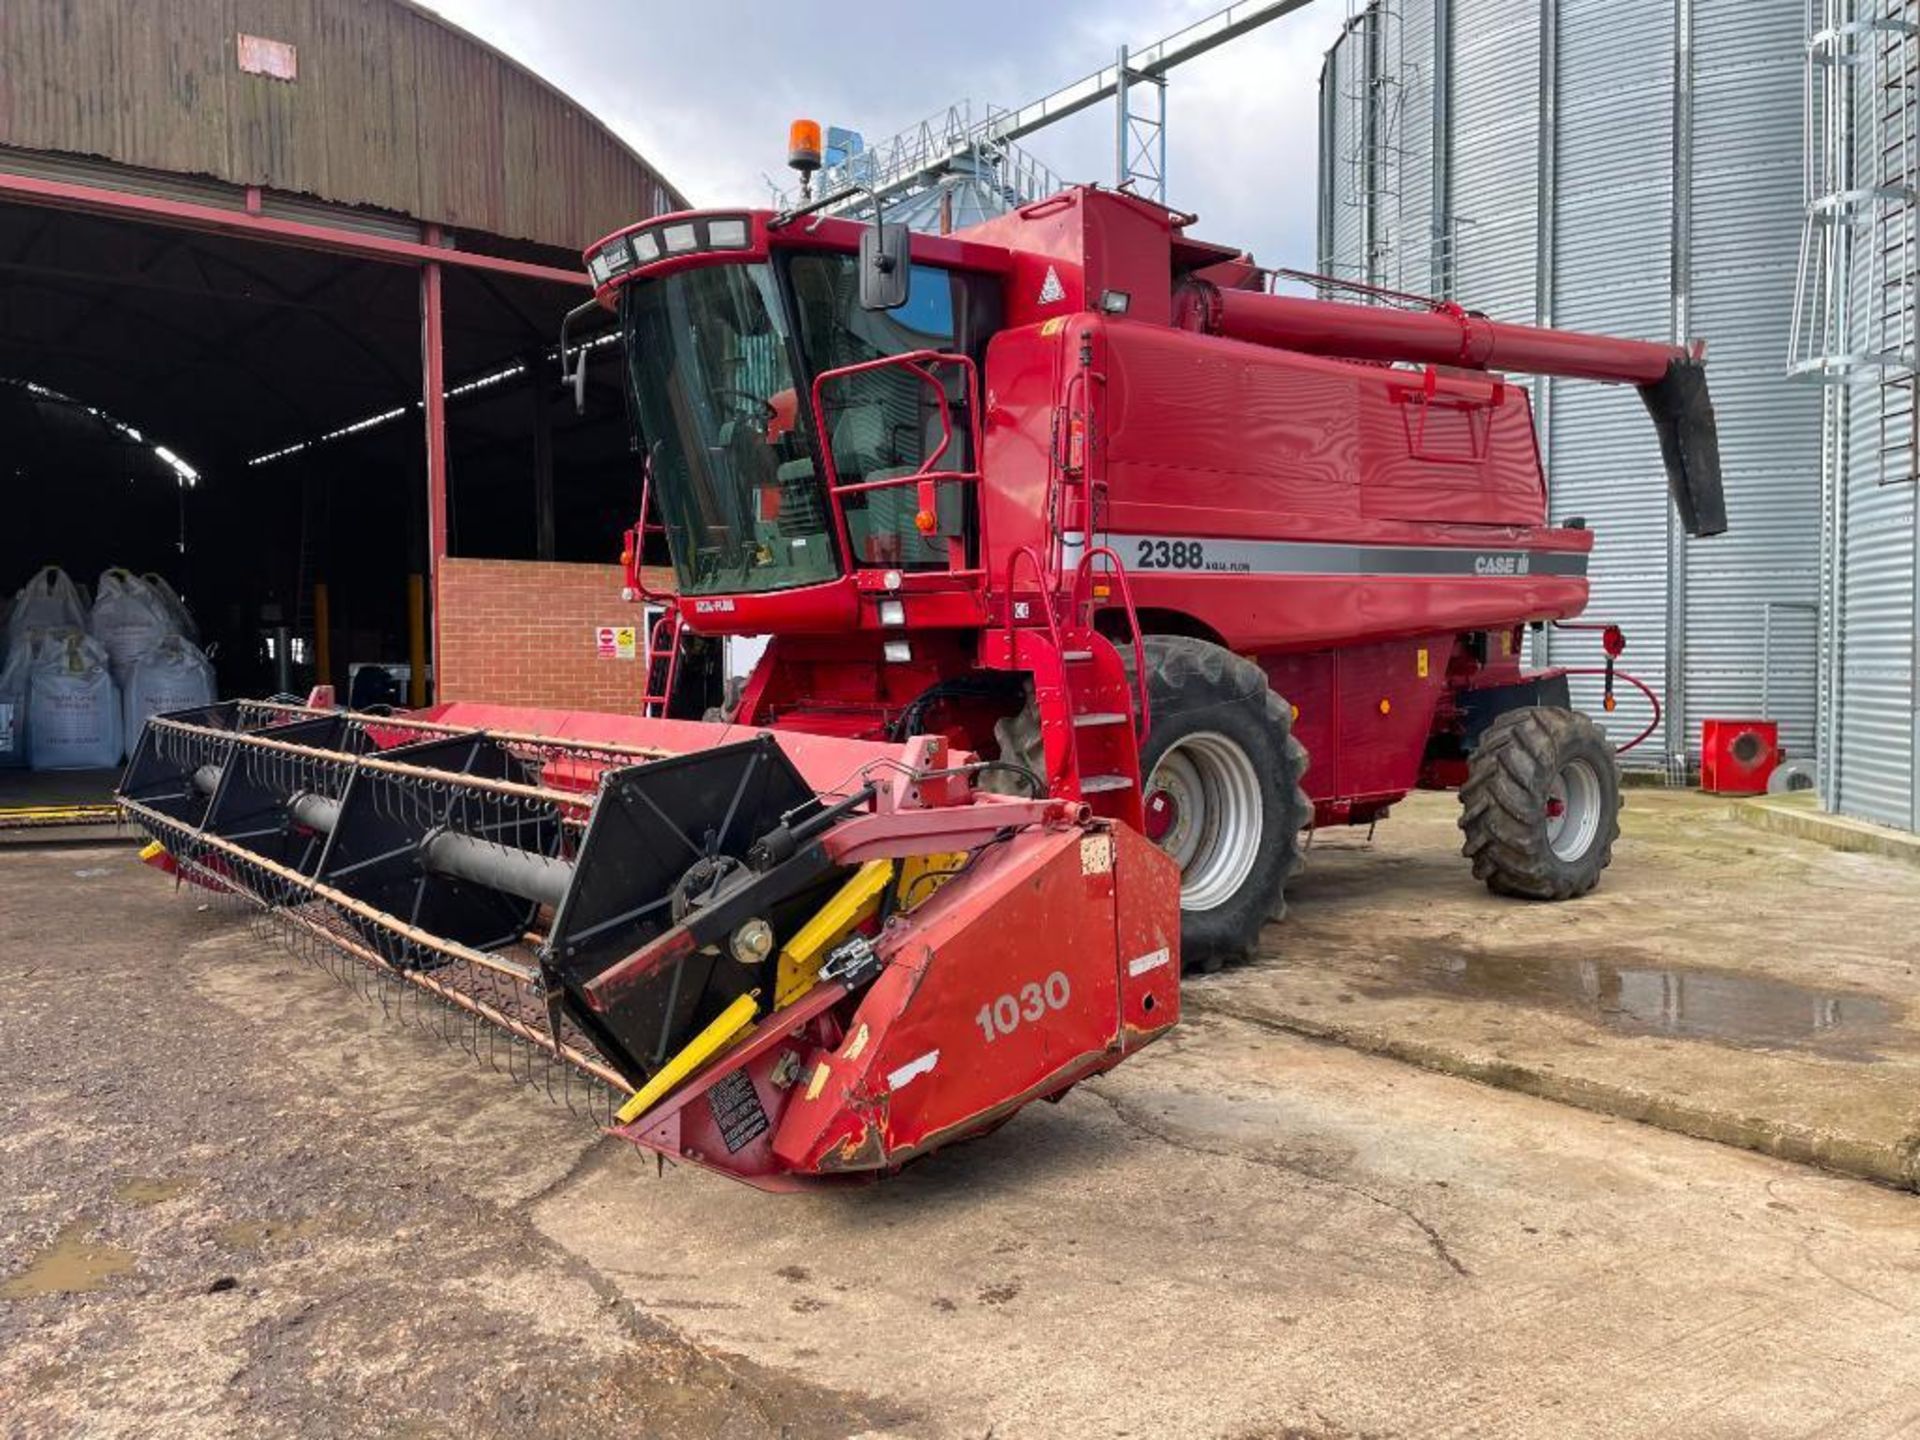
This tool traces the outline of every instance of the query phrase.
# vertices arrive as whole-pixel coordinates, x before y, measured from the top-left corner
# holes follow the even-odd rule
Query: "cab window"
[[[851,255],[814,253],[795,256],[790,265],[797,339],[810,374],[917,350],[956,351],[979,358],[996,321],[998,289],[989,278],[915,264],[907,303],[888,312],[867,311],[858,304],[857,258]],[[941,442],[943,406],[952,436],[937,468],[954,471],[973,469],[963,377],[953,366],[935,371],[945,390],[939,393],[905,368],[890,367],[828,381],[822,392],[823,419],[837,480],[844,485],[909,476],[918,472]],[[962,531],[970,508],[964,485],[940,486],[938,532],[923,536],[915,525],[917,487],[906,485],[843,496],[855,564],[907,568],[943,568],[948,562],[947,535]]]

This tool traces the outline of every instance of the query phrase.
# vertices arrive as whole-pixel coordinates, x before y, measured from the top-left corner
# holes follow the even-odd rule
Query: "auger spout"
[[[1700,348],[1500,322],[1445,301],[1406,306],[1362,304],[1227,288],[1189,277],[1175,294],[1175,323],[1192,331],[1267,347],[1351,360],[1505,372],[1634,385],[1654,422],[1672,496],[1688,534],[1710,537],[1727,529],[1716,424]]]

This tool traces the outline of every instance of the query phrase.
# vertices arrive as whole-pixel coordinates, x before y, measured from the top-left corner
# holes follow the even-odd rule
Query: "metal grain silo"
[[[1656,440],[1634,393],[1561,380],[1533,383],[1554,517],[1581,516],[1596,533],[1591,616],[1621,622],[1630,640],[1625,664],[1664,696],[1665,720],[1625,762],[1680,773],[1697,759],[1701,718],[1765,714],[1779,721],[1789,751],[1810,754],[1814,743],[1820,463],[1819,395],[1789,381],[1780,362],[1792,306],[1801,191],[1804,0],[1376,0],[1354,15],[1322,69],[1321,268],[1344,279],[1456,299],[1495,318],[1659,339],[1708,338],[1732,529],[1720,538],[1688,540],[1669,509]],[[1575,666],[1597,660],[1591,640],[1564,632],[1541,636],[1540,657]],[[1608,723],[1622,740],[1652,717],[1634,695]],[[1598,711],[1597,683],[1576,681],[1576,702]]]
[[[1920,672],[1920,505],[1916,504],[1915,374],[1916,201],[1920,189],[1920,13],[1913,0],[1813,0],[1807,5],[1805,210],[1800,275],[1788,364],[1803,380],[1824,381],[1823,558],[1820,701],[1823,720],[1818,787],[1828,809],[1907,829],[1920,829],[1920,710],[1914,691]]]

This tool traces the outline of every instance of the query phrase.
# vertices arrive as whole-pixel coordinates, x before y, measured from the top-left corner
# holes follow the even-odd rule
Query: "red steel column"
[[[448,529],[443,297],[442,266],[431,260],[421,267],[421,297],[423,404],[425,427],[429,600],[431,607],[431,663],[437,676],[441,653],[440,627],[442,562],[447,550]],[[425,244],[438,247],[442,239],[438,225],[425,226]],[[423,693],[423,677],[414,676],[413,688],[416,701]]]

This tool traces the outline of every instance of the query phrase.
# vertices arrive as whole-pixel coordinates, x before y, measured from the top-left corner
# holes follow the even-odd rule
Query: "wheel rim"
[[[1562,861],[1573,862],[1583,857],[1591,846],[1599,829],[1602,789],[1600,779],[1592,764],[1584,759],[1574,759],[1559,769],[1550,783],[1546,808],[1546,837],[1552,853]]]
[[[1255,865],[1265,819],[1259,774],[1242,747],[1217,732],[1202,732],[1180,738],[1159,758],[1145,790],[1149,812],[1165,819],[1165,828],[1155,841],[1181,867],[1181,908],[1191,910],[1210,910],[1232,899]]]

